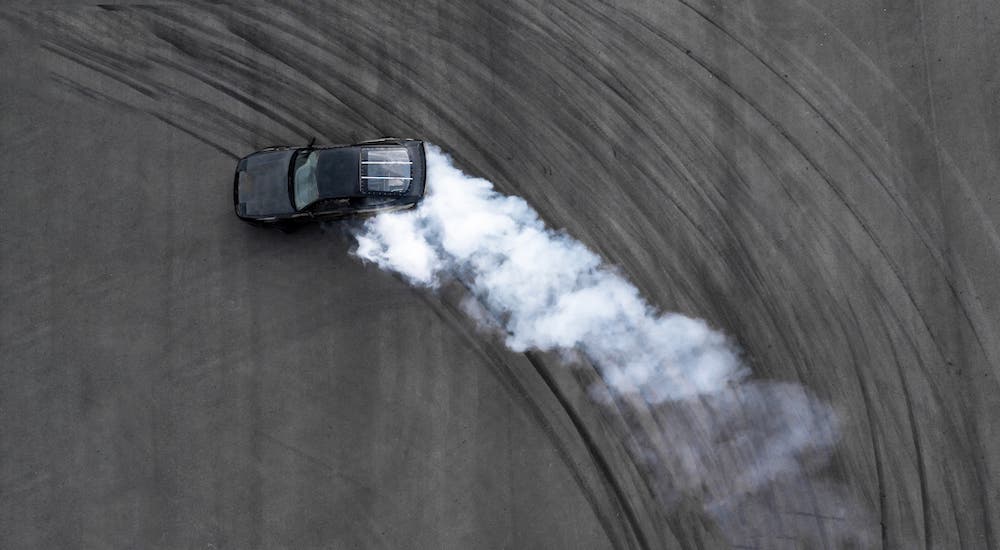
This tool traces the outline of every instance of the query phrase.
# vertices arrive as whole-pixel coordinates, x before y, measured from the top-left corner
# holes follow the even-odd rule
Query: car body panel
[[[287,188],[288,165],[295,152],[294,150],[281,150],[258,153],[247,157],[244,170],[237,172],[237,212],[246,217],[261,217],[292,214],[295,210],[289,199]]]
[[[412,208],[423,198],[426,168],[425,155],[422,140],[383,138],[352,145],[324,147],[275,147],[256,152],[239,160],[234,180],[234,205],[238,218],[256,225],[271,225],[288,228],[314,220],[328,220]],[[310,171],[315,170],[316,188],[311,193],[295,195],[300,189],[296,184],[295,166],[300,155],[310,155],[297,163],[301,166],[312,162]],[[363,162],[362,158],[409,158],[409,164],[396,162],[404,166],[386,166],[384,161]],[[391,150],[406,148],[408,157],[380,150],[384,148]],[[309,205],[295,204],[296,199],[301,202],[311,201]],[[394,185],[384,185],[391,178]],[[402,185],[397,175],[407,183]]]

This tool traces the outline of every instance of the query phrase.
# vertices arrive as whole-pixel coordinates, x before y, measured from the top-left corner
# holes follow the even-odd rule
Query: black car
[[[423,141],[411,139],[385,138],[351,145],[327,147],[274,147],[255,152],[238,161],[234,182],[234,199],[236,214],[240,219],[256,225],[275,226],[286,231],[311,220],[326,220],[412,208],[422,199],[424,193],[426,165]]]

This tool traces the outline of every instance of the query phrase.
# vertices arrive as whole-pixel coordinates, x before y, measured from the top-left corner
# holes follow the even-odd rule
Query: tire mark
[[[749,247],[729,247],[725,250],[719,249],[705,233],[700,232],[704,239],[715,252],[717,256],[726,258],[737,257],[739,261],[727,261],[730,268],[738,270],[742,280],[749,283],[759,296],[764,296],[764,277],[748,253]],[[747,183],[742,176],[735,168],[729,158],[712,143],[712,148],[730,169],[725,171],[728,176],[736,179],[740,185],[747,187]],[[717,208],[713,212],[722,222],[730,241],[740,241],[740,235],[727,217],[721,215]],[[772,300],[761,300],[761,306],[766,312],[776,328],[779,315]],[[676,171],[679,177],[693,184],[692,187],[698,191],[701,187],[689,171]],[[786,349],[793,350],[785,331],[775,330],[779,338],[785,345]],[[802,371],[798,368],[799,364],[807,362],[808,357],[798,357],[795,363],[799,380],[803,380]],[[666,147],[663,152],[668,158],[676,159],[676,155],[672,154],[670,148]],[[630,104],[642,103],[635,97],[625,101]],[[725,315],[725,308],[716,306],[719,316]],[[654,180],[654,174],[644,172],[647,179]],[[681,160],[674,160],[674,165],[683,166]],[[709,196],[702,194],[706,201],[712,202]],[[657,141],[654,137],[646,134],[650,141]],[[638,202],[640,210],[646,202]],[[693,214],[685,217],[692,221]],[[710,278],[704,278],[706,285]],[[605,84],[611,89],[613,84]],[[581,49],[586,46],[580,42]],[[599,37],[604,33],[597,33]],[[586,27],[581,23],[581,28]]]
[[[239,160],[240,156],[223,146],[179,123],[157,113],[153,113],[111,97],[70,78],[56,73],[50,73],[51,78],[72,90],[86,97],[123,109],[139,112],[153,117],[213,148],[217,151],[235,160]]]
[[[485,342],[482,338],[471,334],[468,322],[464,321],[464,315],[448,300],[433,301],[425,292],[417,292],[418,296],[458,335],[487,362],[498,379],[512,395],[516,395],[527,405],[529,412],[537,424],[546,434],[555,447],[563,463],[567,466],[577,485],[581,490],[602,527],[605,534],[614,547],[619,549],[634,547],[629,540],[621,540],[611,520],[612,515],[605,511],[603,502],[599,500],[589,482],[584,477],[577,462],[572,458],[573,453],[562,440],[553,424],[548,418],[540,404],[536,402],[520,380],[512,374],[510,365],[492,349],[493,345]],[[603,476],[606,472],[598,470],[598,477],[606,489],[610,486]]]
[[[276,142],[280,139],[263,128],[254,125],[228,112],[191,95],[187,95],[174,88],[158,82],[145,81],[131,77],[119,71],[114,67],[93,59],[80,56],[63,45],[51,42],[42,43],[42,48],[91,70],[128,87],[151,99],[156,100],[158,104],[166,97],[176,102],[183,102],[192,108],[195,113],[207,114],[223,125],[238,128],[244,128],[259,135],[268,135],[271,141]],[[156,112],[152,109],[141,109],[159,118],[167,116]]]
[[[925,328],[931,334],[930,328],[922,311],[917,304],[908,286],[904,284],[893,261],[887,255],[872,231],[856,212],[837,187],[833,184],[832,180],[819,165],[791,135],[747,96],[741,92],[727,79],[712,69],[708,67],[706,63],[689,54],[695,61],[722,83],[728,87],[738,96],[778,131],[815,170],[822,177],[861,226],[886,261],[910,300],[911,305],[919,312]],[[922,454],[919,450],[920,442],[915,439],[915,443],[918,447],[918,452],[921,469],[921,476],[922,494],[926,497],[925,477],[926,467]],[[668,37],[663,38],[669,42],[678,50],[682,50],[681,46]],[[640,21],[636,21],[655,34],[661,34]],[[943,354],[940,346],[935,339],[935,344],[938,348],[939,352]],[[912,409],[908,408],[912,421]],[[971,323],[966,311],[967,320]],[[925,510],[930,510],[926,506],[925,501]],[[925,511],[925,515],[930,511]]]
[[[528,351],[523,354],[535,368],[552,394],[570,419],[574,427],[584,443],[592,460],[616,498],[616,506],[624,512],[631,531],[637,539],[640,548],[646,549],[650,547],[630,502],[617,479],[615,474],[590,432],[542,363],[537,353],[532,351]]]
[[[862,397],[869,430],[871,445],[874,457],[879,508],[881,543],[883,549],[888,547],[885,483],[884,460],[877,434],[880,425],[873,412],[873,401],[870,388],[862,375],[860,367],[861,363],[852,344],[847,346],[851,356],[853,369]],[[857,327],[861,327],[861,321],[850,300],[846,300],[846,305]],[[840,319],[839,324],[845,340],[849,343],[856,340],[847,337],[848,329],[844,321]],[[860,342],[865,343],[865,339],[861,337]],[[833,296],[827,297],[833,302]],[[870,351],[867,355],[871,355]]]
[[[932,246],[924,232],[914,220],[909,210],[902,205],[867,159],[841,131],[837,125],[801,90],[786,79],[781,78],[780,72],[742,41],[710,17],[695,7],[687,0],[676,0],[693,11],[699,16],[732,40],[753,57],[780,81],[786,83],[791,90],[816,113],[841,141],[860,161],[902,214],[924,247],[934,260],[940,275],[947,286],[954,301],[960,305],[960,309],[982,352],[989,357],[993,356],[992,349],[984,343],[978,324],[973,320],[971,312],[962,295],[958,290],[938,251]],[[832,180],[828,180],[828,184],[860,224],[865,227],[866,232],[885,258],[886,262],[890,263],[900,283],[905,285],[893,260],[887,254],[873,232],[870,230],[840,189],[833,185]],[[792,139],[789,133],[782,130],[782,135],[792,144]],[[793,143],[798,150],[805,151],[798,143]],[[735,87],[727,81],[727,85],[735,91]],[[762,109],[755,107],[757,111],[763,113]]]
[[[282,105],[294,118],[286,117],[274,108],[267,107],[231,86],[227,86],[217,78],[211,86],[224,86],[227,94],[239,94],[238,100],[300,135],[310,135],[319,129],[308,125],[305,121],[310,118],[306,112],[296,112],[295,105],[313,103],[322,99],[302,93],[295,84],[279,73],[270,74],[267,79],[261,81],[260,76],[254,69],[257,65],[252,59],[227,46],[225,42],[212,41],[214,31],[198,20],[186,18],[181,14],[154,6],[134,6],[149,17],[150,32],[183,54],[201,63],[229,73],[242,83],[254,83],[271,86],[273,82],[279,85],[270,96],[279,94],[299,100],[286,102]],[[203,41],[193,35],[181,32],[177,26],[200,31],[208,40]],[[193,72],[197,70],[184,64],[174,63],[173,70]],[[209,72],[199,71],[205,77],[209,77]],[[163,56],[157,58],[162,64]]]
[[[858,59],[876,76],[880,84],[887,89],[891,90],[922,131],[927,135],[931,135],[932,131],[927,122],[891,79],[875,64],[873,60],[836,26],[830,23],[829,18],[808,2],[799,4],[803,7],[828,24],[847,45],[854,55]],[[970,188],[967,180],[946,149],[940,148],[937,152],[956,179],[968,199],[968,203],[975,212],[981,224],[985,226],[995,249],[1000,251],[1000,234],[990,216],[983,211],[980,200]]]
[[[924,455],[922,441],[913,407],[910,387],[903,372],[901,362],[894,344],[890,341],[889,346],[903,392],[904,402],[910,427],[910,434],[912,439],[917,460],[920,496],[923,524],[923,542],[925,548],[933,546],[932,514],[927,485],[927,465]],[[880,312],[877,316],[885,331],[890,330]]]
[[[895,263],[887,254],[880,240],[876,239],[873,231],[866,222],[862,219],[824,168],[809,154],[801,143],[771,117],[765,113],[757,103],[740,91],[722,75],[716,72],[705,63],[692,55],[693,59],[707,71],[728,88],[748,106],[752,108],[762,119],[775,128],[778,132],[802,159],[806,161],[834,194],[855,220],[884,260],[897,282],[899,287],[906,295],[911,306],[919,315],[921,323],[930,335],[939,352],[944,357],[944,351],[931,329],[926,315],[918,304],[910,287],[906,285]],[[680,45],[667,36],[663,38],[671,43],[680,50]]]

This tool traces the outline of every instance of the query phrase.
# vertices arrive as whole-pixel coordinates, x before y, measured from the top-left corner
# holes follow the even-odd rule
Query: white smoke
[[[357,241],[356,256],[402,275],[414,285],[432,288],[456,279],[468,288],[472,296],[461,307],[481,328],[506,334],[506,344],[515,351],[557,351],[570,362],[582,355],[597,367],[606,387],[591,388],[591,397],[624,413],[633,457],[643,465],[660,501],[667,505],[696,494],[710,513],[726,526],[754,514],[772,513],[768,506],[755,506],[749,498],[762,494],[772,499],[766,488],[785,488],[793,496],[815,492],[794,488],[824,464],[837,440],[838,420],[833,409],[796,384],[746,379],[749,373],[730,341],[703,321],[672,313],[660,313],[641,297],[638,290],[596,254],[568,235],[549,229],[523,199],[498,193],[489,181],[463,174],[439,148],[427,145],[427,195],[417,210],[377,216],[353,231]],[[839,504],[851,499],[837,497],[811,513],[838,514],[853,507]],[[855,522],[841,533],[852,540],[865,540]],[[772,520],[787,530],[787,517]]]
[[[619,396],[638,396],[650,404],[721,390],[728,382],[742,379],[747,373],[730,341],[703,321],[672,313],[659,313],[642,298],[637,289],[580,242],[546,227],[536,212],[521,198],[499,194],[489,181],[463,174],[438,147],[427,145],[427,195],[418,209],[370,218],[355,236],[358,242],[356,256],[402,275],[415,285],[437,287],[445,279],[459,278],[499,321],[507,334],[507,345],[517,352],[531,349],[583,352],[599,369],[608,387]]]

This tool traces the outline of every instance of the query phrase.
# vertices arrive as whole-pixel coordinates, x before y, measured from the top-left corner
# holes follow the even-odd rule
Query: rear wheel
[[[295,222],[287,221],[284,221],[275,223],[275,227],[280,231],[284,233],[289,234],[293,233],[301,229],[301,225]]]

